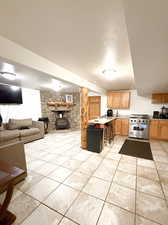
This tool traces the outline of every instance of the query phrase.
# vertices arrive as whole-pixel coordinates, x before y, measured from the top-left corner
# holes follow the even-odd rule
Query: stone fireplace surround
[[[55,107],[51,106],[48,106],[47,103],[51,101],[61,101],[65,100],[65,96],[68,95],[73,95],[73,103],[75,103],[75,105],[70,107],[70,111],[69,112],[65,112],[64,115],[69,121],[70,123],[70,128],[73,129],[80,129],[80,94],[79,92],[69,93],[70,92],[65,93],[61,92],[57,92],[50,90],[41,90],[40,92],[41,102],[42,116],[44,117],[48,117],[50,122],[49,125],[49,130],[54,130],[55,128],[56,114],[51,110],[55,110]]]

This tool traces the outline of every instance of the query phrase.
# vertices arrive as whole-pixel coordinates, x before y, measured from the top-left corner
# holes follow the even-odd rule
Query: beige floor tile
[[[159,179],[158,174],[156,169],[146,167],[138,166],[137,169],[137,176],[143,177],[144,178],[153,180],[158,181],[159,181]]]
[[[161,186],[159,182],[147,179],[142,177],[138,177],[137,180],[137,190],[148,194],[153,195],[157,197],[164,198],[163,192],[162,191]]]
[[[48,178],[45,178],[40,181],[40,182],[33,186],[29,189],[28,190],[26,193],[30,195],[36,199],[40,201],[42,201],[47,198],[47,196],[57,188],[57,187],[61,184]]]
[[[168,158],[167,154],[165,155],[154,155],[154,160],[158,162],[168,163]]]
[[[58,225],[77,225],[77,224],[68,219],[69,218],[64,217],[60,224]]]
[[[39,160],[35,160],[33,161],[28,163],[27,166],[28,170],[32,170],[37,171],[35,170],[39,168],[46,163],[44,162],[46,161]]]
[[[165,195],[166,195],[167,198],[168,196],[168,184],[166,184],[162,183],[162,187]]]
[[[55,181],[62,182],[72,173],[72,170],[70,170],[66,168],[60,166],[58,167],[57,168],[54,172],[50,173],[47,177],[48,177],[55,180]]]
[[[58,157],[57,157],[53,160],[51,161],[54,163],[58,165],[63,165],[69,158],[65,156],[60,156]]]
[[[118,184],[126,187],[135,189],[136,181],[136,176],[131,174],[130,174],[117,170],[115,175],[113,181]]]
[[[136,165],[136,157],[129,156],[125,155],[122,155],[121,160],[121,162],[123,162]]]
[[[158,172],[160,177],[161,183],[166,184],[168,184],[168,172],[167,171],[159,170]]]
[[[9,207],[9,210],[14,213],[17,217],[16,222],[16,224],[20,224],[23,220],[27,218],[40,203],[37,201],[33,199],[29,196],[23,193],[23,194],[20,195],[12,201]]]
[[[137,165],[140,166],[147,167],[155,169],[156,168],[155,165],[154,161],[150,160],[142,159],[138,158],[137,161]]]
[[[168,163],[156,162],[155,161],[157,169],[160,170],[167,171],[168,173]]]
[[[111,152],[107,154],[106,158],[113,159],[114,160],[118,160],[118,162],[121,158],[121,154]]]
[[[75,221],[81,225],[96,225],[96,223],[100,214],[103,205],[103,201],[102,201],[84,193],[81,193],[68,211],[66,215],[68,217]]]
[[[33,212],[21,225],[43,225],[41,224],[50,225],[58,225],[60,221],[62,218],[62,216],[56,212],[41,204],[38,208],[34,211]]]
[[[74,170],[78,168],[80,167],[78,166],[80,166],[82,162],[78,160],[70,159],[68,160],[64,163],[63,163],[62,167],[63,166],[69,169]]]
[[[107,197],[107,202],[112,203],[125,209],[129,211],[134,212],[135,210],[135,191],[131,189],[121,186],[117,184],[113,183],[110,189],[110,191]]]
[[[83,152],[82,150],[81,152],[74,156],[73,159],[80,160],[81,161],[85,161],[90,157],[91,153],[92,152],[88,152],[88,154],[84,153]]]
[[[131,213],[127,211],[115,206],[111,204],[105,203],[104,207],[99,220],[97,225],[134,225],[134,214]]]
[[[103,166],[102,163],[94,173],[93,176],[95,176],[95,177],[103,179],[107,181],[111,182],[112,179],[115,173],[116,169],[112,168],[107,167],[109,166]]]
[[[94,172],[96,171],[94,170],[96,170],[98,166],[96,162],[95,164],[93,163],[88,163],[87,161],[85,162],[81,165],[77,171],[85,174],[90,175]]]
[[[101,166],[108,169],[116,169],[116,167],[117,167],[119,162],[118,161],[118,160],[111,159],[105,158],[102,162],[100,166]]]
[[[167,206],[165,201],[159,198],[155,197],[142,193],[138,192],[137,195],[136,208],[137,214],[138,214],[147,218],[155,222],[159,223],[163,225],[167,224],[168,216],[168,211]]]
[[[11,201],[15,200],[15,199],[21,195],[23,194],[21,193],[24,193],[19,190],[15,188],[13,193]],[[6,191],[0,194],[0,203],[1,205],[3,201],[4,202],[6,195]]]
[[[136,165],[127,163],[120,162],[118,168],[118,170],[128,173],[134,175],[136,175]]]
[[[44,202],[46,205],[61,213],[62,214],[64,214],[68,209],[79,193],[80,192],[76,190],[62,184],[50,195],[48,197]]]
[[[91,177],[89,181],[86,185],[83,190],[83,192],[87,192],[86,193],[94,196],[103,200],[105,200],[107,194],[110,186],[110,182],[105,181],[97,178],[95,177]]]
[[[138,216],[136,216],[136,225],[158,225],[158,223],[153,222],[142,217]]]
[[[73,174],[69,176],[64,182],[64,184],[71,186],[71,187],[76,189],[81,190],[88,180],[89,178],[89,176],[81,173],[75,172],[73,173],[71,173]]]
[[[36,172],[44,176],[46,176],[53,171],[56,170],[57,166],[50,163],[46,163],[41,166],[41,167],[36,170]]]
[[[33,171],[28,171],[28,176],[21,182],[16,185],[16,187],[20,189],[21,191],[25,192],[29,189],[34,185],[41,181],[41,180],[45,177]]]

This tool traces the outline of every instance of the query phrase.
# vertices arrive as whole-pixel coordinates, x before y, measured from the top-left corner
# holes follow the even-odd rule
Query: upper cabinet
[[[130,92],[128,91],[120,91],[118,92],[108,92],[108,102],[107,100],[108,104],[107,103],[108,107],[108,108],[117,109],[128,109],[130,105]]]
[[[153,94],[152,95],[152,102],[153,104],[157,104],[168,103],[168,93],[155,93]]]

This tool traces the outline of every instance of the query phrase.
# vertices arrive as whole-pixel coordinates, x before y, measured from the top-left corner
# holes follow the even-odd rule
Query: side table
[[[5,190],[7,190],[5,198],[2,204],[0,204],[0,225],[10,225],[15,221],[16,217],[14,214],[9,211],[8,212],[8,207],[12,198],[14,188],[13,181],[17,178],[25,173],[25,171],[19,168],[13,166],[4,161],[1,161],[0,159],[0,193],[4,191]]]

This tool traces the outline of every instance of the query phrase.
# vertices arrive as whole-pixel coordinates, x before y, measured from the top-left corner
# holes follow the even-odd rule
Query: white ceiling
[[[129,39],[133,63],[135,80],[138,91],[142,94],[156,92],[168,92],[168,0],[138,0],[140,1],[132,0],[123,0],[124,3],[125,13],[128,30]]]
[[[43,57],[71,71],[103,88],[110,90],[125,89],[130,89],[134,87],[134,78],[127,32],[124,15],[123,6],[121,0],[80,0],[76,1],[72,0],[31,0],[27,1],[19,0],[5,0],[1,1],[0,12],[0,34],[8,39],[13,41]],[[105,79],[100,71],[113,67],[117,71],[112,81]]]
[[[58,85],[60,85],[64,88],[60,89],[61,92],[79,92],[79,88],[77,85],[71,84],[70,83],[59,80],[52,76],[30,68],[13,62],[2,58],[0,56],[0,72],[1,70],[2,72],[4,63],[7,63],[14,66],[14,71],[16,74],[16,79],[13,81],[3,78],[0,74],[0,83],[18,86],[34,89],[42,90],[45,89],[51,89],[45,86],[47,85],[51,85],[52,83],[53,78],[54,80],[54,81],[58,82]]]

